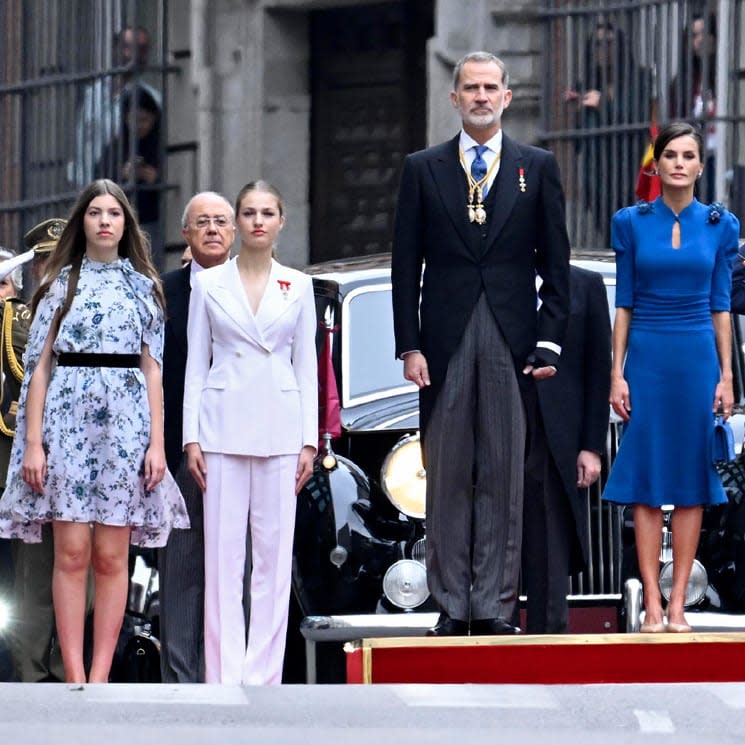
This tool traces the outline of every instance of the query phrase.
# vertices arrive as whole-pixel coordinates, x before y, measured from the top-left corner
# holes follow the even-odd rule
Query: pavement
[[[745,683],[557,686],[535,685],[389,685],[358,686],[336,685],[289,685],[271,688],[230,686],[121,684],[89,685],[0,683],[0,742],[22,744],[95,745],[171,745],[257,743],[264,745],[310,745],[334,743],[361,745],[388,745],[413,740],[433,745],[514,743],[565,745],[610,745],[668,740],[676,745],[745,742]]]

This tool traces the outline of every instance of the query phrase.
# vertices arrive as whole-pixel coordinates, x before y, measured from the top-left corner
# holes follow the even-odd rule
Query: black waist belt
[[[139,367],[141,358],[139,354],[118,354],[96,353],[60,353],[57,358],[57,363],[59,366],[82,367],[100,367],[133,368]]]

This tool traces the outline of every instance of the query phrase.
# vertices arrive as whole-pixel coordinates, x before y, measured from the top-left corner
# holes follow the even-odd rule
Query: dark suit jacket
[[[570,277],[571,300],[570,315],[557,374],[537,384],[538,400],[550,452],[561,476],[563,486],[571,506],[576,529],[571,572],[582,570],[588,557],[587,532],[587,517],[584,499],[580,498],[576,484],[576,460],[580,449],[605,453],[609,418],[609,396],[611,361],[611,327],[606,292],[602,278],[599,274],[572,266]]]
[[[738,314],[745,314],[745,264],[742,260],[738,259],[735,265],[732,276],[731,303],[731,312]]]
[[[187,355],[187,325],[190,294],[190,276],[191,266],[167,273],[163,277],[163,286],[166,303],[166,319],[164,336],[163,372],[165,451],[168,468],[172,474],[176,474],[182,455],[183,407],[185,370]]]
[[[420,425],[424,430],[450,359],[459,342],[482,290],[514,357],[519,380],[526,357],[532,352],[538,339],[562,345],[568,310],[568,273],[569,245],[565,224],[564,199],[557,162],[550,152],[518,143],[503,135],[500,168],[486,200],[492,204],[482,239],[479,229],[468,222],[466,177],[459,162],[459,135],[450,141],[407,156],[403,168],[396,216],[392,261],[393,302],[396,355],[419,348],[427,359],[432,385],[420,391]],[[537,271],[543,278],[541,310],[536,318],[535,276]],[[526,191],[520,190],[521,169]],[[424,273],[419,304],[423,263]]]

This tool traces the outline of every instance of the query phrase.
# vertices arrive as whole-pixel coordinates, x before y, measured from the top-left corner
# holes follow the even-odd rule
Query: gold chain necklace
[[[483,187],[486,185],[501,159],[501,151],[496,156],[495,160],[481,179],[477,181],[475,180],[466,164],[463,148],[459,148],[459,156],[460,162],[467,177],[469,191],[469,195],[467,207],[469,222],[481,225],[485,223],[487,218],[486,211],[483,204]]]

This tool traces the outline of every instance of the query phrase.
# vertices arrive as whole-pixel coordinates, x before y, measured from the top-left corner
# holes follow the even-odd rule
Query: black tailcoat
[[[564,199],[557,162],[549,151],[519,144],[503,134],[500,168],[489,192],[487,223],[482,227],[468,222],[466,177],[459,160],[459,135],[450,141],[407,156],[403,168],[395,224],[392,263],[393,301],[396,355],[419,349],[427,359],[432,385],[420,391],[420,425],[424,431],[450,359],[463,334],[480,294],[484,291],[494,317],[511,350],[521,382],[526,383],[520,371],[538,339],[562,345],[569,304],[569,245],[565,224]],[[535,272],[543,277],[541,310],[536,318]]]
[[[191,266],[167,273],[163,277],[163,286],[166,303],[166,320],[164,334],[163,373],[165,442],[165,451],[168,468],[172,474],[176,474],[182,457],[183,405],[185,371],[187,356],[187,326],[190,295],[191,290],[190,281]]]
[[[572,513],[576,534],[573,538],[570,572],[582,570],[588,559],[587,518],[586,505],[577,488],[576,462],[578,453],[583,449],[603,454],[606,448],[609,413],[609,396],[611,361],[611,329],[606,292],[602,278],[599,274],[572,266],[570,277],[571,300],[570,315],[561,356],[560,366],[556,375],[539,383],[536,387],[540,412],[549,450],[559,473]],[[530,520],[530,509],[526,502],[525,519]]]

